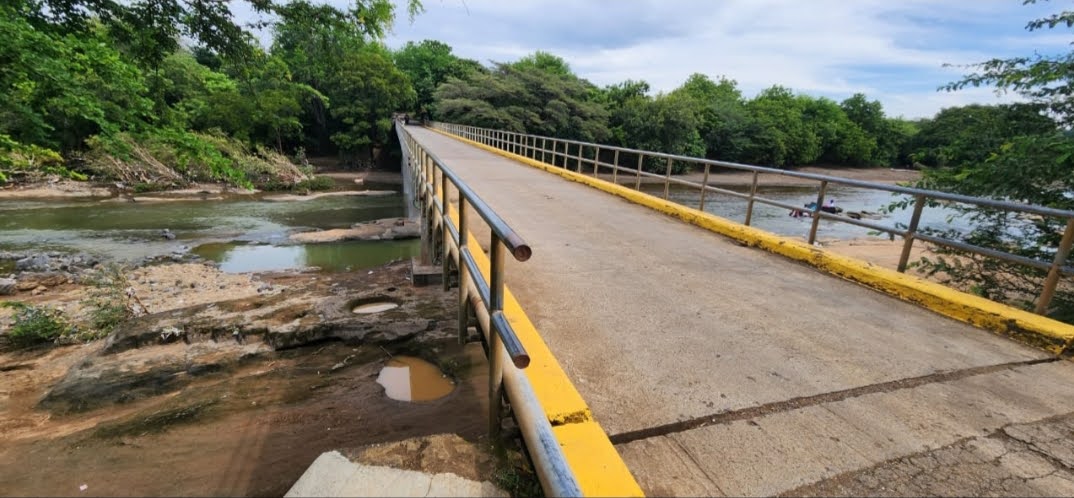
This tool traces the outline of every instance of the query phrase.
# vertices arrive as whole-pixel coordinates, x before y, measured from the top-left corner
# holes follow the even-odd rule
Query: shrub
[[[134,311],[126,290],[129,286],[129,282],[124,274],[124,269],[116,265],[108,265],[83,276],[83,282],[89,285],[87,295],[82,301],[82,305],[89,310],[89,315],[91,330],[79,336],[84,340],[91,340],[103,337],[110,333],[119,325],[134,316]]]
[[[54,341],[58,338],[68,334],[73,330],[62,312],[54,308],[10,301],[0,303],[0,306],[15,309],[14,324],[6,335],[9,342],[16,347],[28,347]]]

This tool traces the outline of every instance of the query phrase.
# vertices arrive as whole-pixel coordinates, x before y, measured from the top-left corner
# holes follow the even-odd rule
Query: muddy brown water
[[[383,386],[388,397],[395,400],[404,401],[429,401],[441,398],[451,393],[454,388],[454,383],[434,365],[419,358],[407,356],[395,356],[381,369],[376,382]]]

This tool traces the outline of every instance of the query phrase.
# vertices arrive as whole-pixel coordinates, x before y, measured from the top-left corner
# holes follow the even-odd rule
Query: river
[[[420,247],[417,241],[341,242],[316,244],[293,244],[287,239],[294,232],[321,229],[345,228],[359,222],[406,215],[402,195],[398,192],[381,196],[326,196],[310,200],[270,201],[267,196],[236,196],[222,200],[189,200],[162,202],[131,202],[120,199],[66,200],[0,200],[0,251],[81,251],[122,261],[129,261],[190,252],[220,264],[222,270],[230,272],[264,271],[315,266],[330,271],[358,270],[417,255]],[[900,197],[886,192],[832,185],[826,197],[847,211],[877,212]],[[805,237],[810,229],[812,219],[791,217],[786,209],[756,203],[752,226],[786,236]],[[771,199],[802,206],[816,199],[816,187],[761,187],[757,194]],[[745,220],[746,202],[726,195],[708,195],[705,210],[739,223]],[[883,236],[861,227],[824,220],[819,225],[818,239],[849,239]],[[966,229],[970,225],[962,219],[949,219],[953,211],[944,207],[925,208],[921,227]],[[681,186],[672,186],[670,199],[688,206],[698,205],[699,191]],[[872,221],[887,226],[909,223],[909,209],[881,215]],[[647,185],[642,188],[656,196],[663,196],[663,185]],[[165,228],[176,236],[172,241],[161,236]],[[745,193],[749,187],[732,187]]]
[[[834,199],[837,206],[848,212],[875,212],[875,217],[866,221],[893,228],[899,224],[908,226],[912,214],[910,209],[897,209],[889,213],[882,212],[883,207],[907,197],[883,191],[836,185],[831,185],[827,191],[826,200]],[[807,238],[813,220],[809,217],[793,218],[787,209],[767,205],[757,202],[754,207],[751,225],[780,235]],[[966,233],[972,226],[971,222],[958,216],[956,211],[948,207],[934,206],[923,209],[919,227],[941,230],[954,228]],[[766,186],[758,188],[757,196],[793,205],[804,206],[817,200],[818,188],[809,186],[779,187]],[[706,212],[740,223],[746,220],[747,200],[710,192],[706,196]],[[818,229],[818,239],[852,239],[870,237],[888,237],[872,230],[845,223],[821,219]],[[700,193],[698,189],[679,185],[672,185],[669,197],[672,201],[695,208],[699,205]],[[658,197],[663,197],[663,184],[649,184],[643,186],[643,190]],[[749,186],[720,188],[748,194]]]
[[[287,237],[294,232],[321,229],[345,228],[359,222],[405,215],[402,194],[395,193],[381,196],[330,196],[298,201],[273,201],[261,196],[236,196],[222,200],[187,200],[160,202],[130,202],[122,199],[50,200],[0,200],[0,249],[11,251],[81,251],[121,261],[133,262],[141,259],[190,252],[219,263],[224,271],[235,272],[274,270],[314,266],[331,271],[353,270],[381,265],[392,260],[411,257],[419,252],[418,241],[348,242],[313,244],[290,244]],[[176,237],[170,240],[161,235],[165,228]]]

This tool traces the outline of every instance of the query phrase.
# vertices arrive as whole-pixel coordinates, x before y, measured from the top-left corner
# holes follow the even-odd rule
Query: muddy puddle
[[[401,401],[429,401],[441,398],[450,394],[455,384],[434,365],[418,358],[405,356],[395,356],[382,368],[376,382],[383,386],[386,394],[389,398]]]

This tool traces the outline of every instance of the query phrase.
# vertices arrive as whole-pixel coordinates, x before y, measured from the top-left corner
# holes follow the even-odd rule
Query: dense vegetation
[[[308,180],[307,171],[296,168],[289,156],[311,154],[338,154],[349,161],[367,160],[387,140],[391,112],[411,106],[416,96],[406,76],[393,64],[392,55],[379,41],[395,17],[391,0],[360,0],[345,10],[304,1],[278,2],[259,0],[250,3],[265,17],[256,23],[271,30],[272,46],[265,50],[245,25],[235,22],[227,2],[204,0],[142,0],[127,2],[104,0],[17,0],[0,4],[0,84],[5,90],[0,95],[0,183],[43,173],[76,178],[119,179],[138,184],[181,184],[192,180],[219,181],[237,185],[288,186]],[[409,3],[411,16],[421,8],[419,1]]]
[[[920,131],[930,139],[920,143],[920,154],[937,167],[926,170],[922,186],[971,195],[1020,201],[1066,210],[1074,210],[1074,141],[1069,130],[1074,121],[1074,52],[990,60],[971,66],[973,73],[942,88],[953,92],[969,86],[989,85],[1024,96],[1028,104],[1000,107],[971,106],[945,110]],[[951,250],[938,250],[938,255],[921,261],[921,270],[943,276],[951,283],[988,298],[1033,310],[1046,278],[1044,271]],[[965,216],[975,221],[977,227],[964,235],[950,231],[946,234],[967,242],[1045,261],[1053,261],[1068,220],[1048,217],[1017,216],[1001,211],[962,208]],[[1051,316],[1074,324],[1074,290],[1066,277],[1046,311]],[[1025,29],[1032,31],[1074,26],[1074,11],[1063,12],[1029,22]],[[1070,265],[1072,260],[1069,256],[1064,263]]]
[[[805,165],[955,167],[988,158],[1013,133],[1028,130],[1055,132],[1055,125],[1031,106],[970,106],[946,109],[934,118],[913,121],[887,116],[880,102],[858,93],[838,102],[775,86],[746,98],[732,79],[694,74],[673,91],[654,94],[646,81],[630,80],[601,88],[574,74],[563,59],[544,52],[488,67],[454,55],[446,43],[428,40],[391,51],[379,41],[396,16],[390,0],[359,0],[346,9],[303,0],[251,2],[263,17],[248,25],[235,22],[226,2],[163,0],[121,2],[94,0],[18,0],[0,5],[0,36],[11,41],[0,48],[0,85],[9,90],[0,95],[0,182],[34,173],[124,180],[136,184],[178,184],[193,180],[217,180],[238,185],[287,186],[306,180],[308,173],[292,164],[308,155],[336,155],[351,164],[368,163],[389,141],[391,113],[404,110],[433,119],[740,162],[786,167]],[[250,32],[252,26],[268,28],[272,38],[262,45]],[[420,1],[407,3],[412,16],[421,11]],[[992,81],[983,73],[964,85]]]

